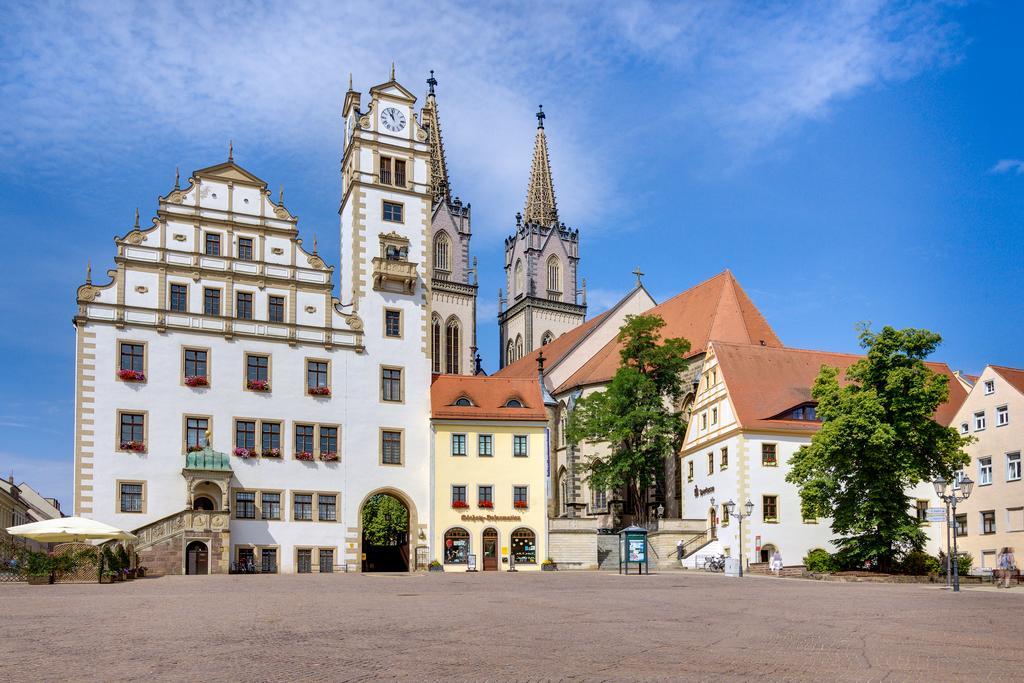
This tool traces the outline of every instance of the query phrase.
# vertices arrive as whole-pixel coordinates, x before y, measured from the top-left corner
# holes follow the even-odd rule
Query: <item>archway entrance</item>
[[[397,497],[384,493],[379,493],[370,497],[364,504],[360,513],[362,526],[362,572],[409,572],[410,555],[409,542],[409,511],[407,506]]]
[[[760,562],[769,562],[772,556],[776,551],[776,547],[772,544],[766,544],[761,547],[760,554]]]
[[[483,531],[482,542],[482,569],[485,571],[497,571],[499,562],[498,557],[498,531],[493,528],[489,528]]]
[[[201,541],[192,541],[186,548],[186,562],[185,573],[188,575],[204,575],[209,573],[209,569],[208,565],[209,555],[206,544]]]
[[[193,510],[214,511],[214,503],[212,499],[206,496],[197,496],[193,502]]]

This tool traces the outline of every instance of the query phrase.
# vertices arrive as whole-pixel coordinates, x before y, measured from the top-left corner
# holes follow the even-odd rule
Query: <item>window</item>
[[[763,520],[766,522],[778,522],[778,517],[777,496],[771,495],[762,495]]]
[[[145,432],[144,425],[145,417],[143,413],[136,413],[122,412],[120,415],[120,450],[127,450],[142,451],[145,447]]]
[[[714,406],[711,410],[711,424],[715,426],[718,422],[718,408]]]
[[[206,233],[205,238],[205,254],[212,256],[221,256],[221,235],[214,233]]]
[[[392,177],[391,164],[392,160],[388,157],[380,157],[379,180],[380,184],[386,184],[390,185]]]
[[[281,440],[281,423],[277,422],[262,422],[261,427],[261,447],[263,455],[268,455],[268,453],[275,453],[280,456]]]
[[[1006,454],[1006,481],[1016,481],[1021,479],[1021,452],[1015,452]]]
[[[514,342],[510,339],[507,343],[505,357],[505,365],[509,364],[515,361],[514,352]]]
[[[958,514],[955,518],[955,535],[959,537],[968,536],[967,521],[967,514]]]
[[[380,164],[379,181],[381,184],[394,185],[403,188],[406,184],[406,163],[404,160],[394,159],[387,157],[380,157]]]
[[[452,507],[468,507],[467,496],[467,487],[464,485],[451,485],[451,499]]]
[[[403,160],[394,160],[394,168],[395,172],[394,181],[395,186],[404,187],[406,184],[406,162]]]
[[[300,454],[307,454],[311,456],[313,452],[314,430],[313,425],[295,424],[295,453],[297,458]]]
[[[996,408],[996,427],[1003,426],[1009,424],[1009,419],[1008,406],[1000,406]]]
[[[526,457],[528,454],[528,439],[527,435],[513,435],[513,456],[518,457]]]
[[[323,549],[319,549],[319,569],[320,573],[333,573],[334,553],[334,549]]]
[[[431,331],[432,372],[436,374],[441,373],[442,363],[441,328],[441,322],[439,316],[432,316]]]
[[[707,428],[708,424],[707,417],[707,412],[703,412],[700,416],[701,429],[703,430]]]
[[[337,496],[334,494],[325,495],[320,493],[317,498],[318,502],[318,517],[319,521],[337,521]]]
[[[235,424],[235,448],[250,451],[254,451],[256,447],[256,425],[255,421],[243,420],[238,420]]]
[[[399,203],[384,201],[383,204],[383,221],[402,223],[403,219],[403,206]]]
[[[551,297],[562,292],[562,283],[560,263],[556,256],[551,256],[547,262],[547,289]]]
[[[511,536],[511,554],[516,564],[536,564],[536,537],[533,531],[523,528],[514,530]]]
[[[520,400],[516,399],[509,399],[505,404],[505,408],[522,408],[523,404]]]
[[[721,526],[725,527],[729,525],[730,517],[727,504],[721,504]]]
[[[337,455],[338,451],[338,428],[331,426],[320,426],[320,453],[322,458],[325,456]]]
[[[994,511],[983,511],[980,513],[981,517],[982,534],[992,534],[996,533],[996,524]]]
[[[815,421],[817,420],[816,413],[816,406],[812,405],[804,405],[806,406],[801,406],[793,410],[790,415],[790,418],[796,420]]]
[[[261,494],[261,515],[263,520],[281,520],[281,494],[277,492],[265,492]]]
[[[690,459],[687,464],[688,466],[688,479],[687,477],[688,482],[692,482],[694,478],[694,462]]]
[[[239,237],[238,242],[238,259],[246,261],[253,261],[253,239],[251,238]]]
[[[236,298],[236,318],[241,319],[249,320],[253,319],[253,294],[250,292],[238,292]]]
[[[469,407],[473,406],[472,401],[467,397],[464,396],[459,398],[455,401],[453,405],[459,407]]]
[[[179,284],[171,284],[170,293],[170,311],[183,312],[187,311],[188,304],[187,297],[187,285]]]
[[[390,465],[402,465],[402,432],[385,430],[381,432],[381,460],[383,464]]]
[[[600,512],[607,511],[607,492],[604,490],[591,490],[591,507],[593,512]]]
[[[986,380],[984,383],[984,394],[989,395],[993,394],[995,390],[994,384],[994,380]]]
[[[306,384],[308,393],[322,393],[322,389],[329,388],[328,367],[328,363],[325,361],[307,360]],[[318,388],[321,392],[317,392]]]
[[[517,359],[522,358],[524,354],[524,345],[522,335],[517,335],[515,343],[515,355]]]
[[[381,375],[381,400],[391,402],[402,402],[402,373],[401,369],[395,368],[382,368]]]
[[[546,331],[542,336],[541,341],[541,345],[544,346],[552,342],[554,337],[550,331]]]
[[[470,544],[470,537],[468,532],[461,528],[454,528],[447,531],[444,536],[444,560],[445,564],[467,564]]]
[[[978,459],[979,476],[978,486],[990,485],[992,482],[992,457],[984,457]]]
[[[401,311],[389,309],[385,311],[385,337],[400,338],[401,336]]]
[[[297,521],[312,521],[312,503],[313,495],[297,493],[293,495],[293,519]]]
[[[277,573],[277,550],[274,548],[263,548],[261,551],[261,569],[262,573]]]
[[[457,319],[453,318],[448,321],[446,328],[446,372],[450,374],[458,374],[460,371],[460,325]]]
[[[916,500],[915,504],[916,518],[918,522],[926,522],[928,503],[930,502],[927,500]]]
[[[467,456],[467,438],[466,434],[451,434],[451,456]]]
[[[478,456],[485,457],[489,457],[493,456],[493,435],[489,434],[480,434],[478,437]]]
[[[120,370],[138,373],[144,373],[145,367],[145,362],[144,345],[140,343],[124,342],[120,342]]]
[[[221,313],[221,292],[219,289],[211,288],[204,288],[204,314],[209,315],[214,315],[219,316]]]
[[[728,468],[728,447],[721,447],[720,464],[720,470],[724,470]]]
[[[129,483],[123,482],[119,484],[119,510],[123,513],[139,513],[143,512],[143,483]]]
[[[1024,507],[1007,508],[1007,531],[1024,531]]]
[[[246,378],[248,383],[257,382],[267,382],[269,379],[269,356],[254,354],[246,354]],[[255,388],[251,386],[248,388]]]
[[[206,350],[194,349],[185,349],[184,354],[184,373],[186,380],[189,378],[208,378],[208,353]]]
[[[777,459],[776,444],[762,444],[762,466],[777,466]]]
[[[268,302],[268,321],[273,322],[284,322],[284,296],[270,295]]]
[[[206,433],[209,428],[209,419],[200,417],[186,417],[186,451],[200,450],[208,445]]]
[[[528,487],[518,485],[513,487],[513,503],[515,508],[524,508],[528,506]]]
[[[714,453],[710,451],[707,455],[707,472],[709,475],[714,473]]]
[[[235,496],[235,517],[239,519],[255,519],[255,500],[256,492],[236,491]]]
[[[514,269],[514,287],[513,294],[517,297],[524,294],[525,286],[525,278],[523,265],[521,260],[517,260]]]
[[[494,507],[494,487],[489,485],[487,486],[476,486],[476,500],[480,503],[480,507]]]
[[[297,567],[296,569],[297,573],[312,573],[312,549],[297,549]]]
[[[252,567],[253,565],[255,556],[253,548],[237,548],[238,562],[238,567]]]
[[[986,425],[986,418],[985,411],[979,411],[974,413],[975,431],[980,431],[985,429]]]
[[[451,269],[450,250],[450,242],[446,234],[442,232],[437,235],[434,244],[434,266],[436,270],[442,271],[446,274],[450,273]]]
[[[969,425],[967,422],[963,422],[960,426],[960,430],[961,434],[967,434],[969,431]]]

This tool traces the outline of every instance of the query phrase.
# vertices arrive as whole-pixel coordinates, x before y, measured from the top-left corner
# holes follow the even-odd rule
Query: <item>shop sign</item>
[[[712,486],[708,487],[702,489],[695,485],[694,488],[694,497],[697,498],[714,493],[716,487]]]
[[[460,516],[462,521],[484,521],[491,522],[512,521],[517,522],[522,520],[521,515],[492,515],[464,514]]]

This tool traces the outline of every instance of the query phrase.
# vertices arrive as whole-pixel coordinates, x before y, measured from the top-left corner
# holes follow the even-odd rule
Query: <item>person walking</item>
[[[1010,588],[1010,584],[1011,578],[1016,574],[1015,560],[1012,548],[1008,547],[1003,547],[998,558],[997,565],[1001,575],[1001,587]],[[1000,585],[997,582],[997,587]]]
[[[684,547],[684,543],[682,539],[679,539],[676,546],[677,550],[677,559],[681,561],[683,558]]]
[[[776,549],[772,556],[770,566],[771,572],[777,576],[777,577],[781,575],[781,572],[783,568],[783,561],[781,555],[781,553]]]

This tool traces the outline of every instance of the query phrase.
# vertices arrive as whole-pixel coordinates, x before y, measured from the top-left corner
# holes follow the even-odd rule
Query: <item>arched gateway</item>
[[[415,559],[411,554],[410,531],[417,528],[415,508],[406,495],[396,489],[380,489],[367,496],[359,508],[361,572],[407,572],[414,568]]]

